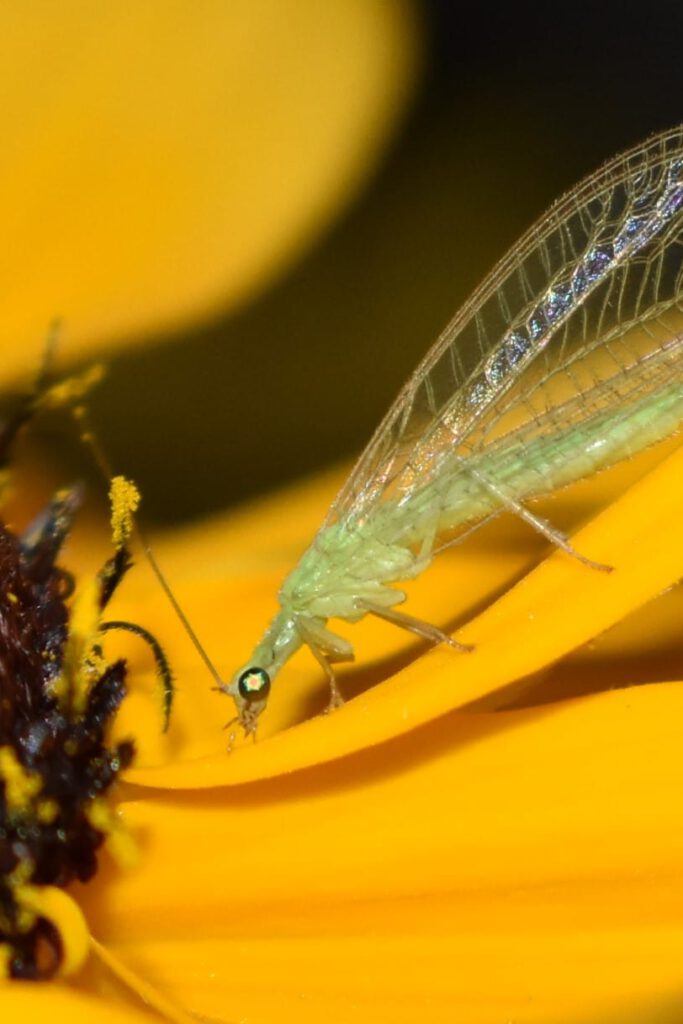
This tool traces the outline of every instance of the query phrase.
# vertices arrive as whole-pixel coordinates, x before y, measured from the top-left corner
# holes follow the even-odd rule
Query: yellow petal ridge
[[[159,991],[142,977],[128,967],[110,950],[95,939],[91,937],[91,946],[93,951],[105,966],[128,988],[140,999],[172,1024],[201,1024],[198,1018],[186,1012],[172,1000]]]
[[[40,791],[42,787],[42,781],[39,775],[24,768],[18,760],[13,749],[8,746],[2,746],[0,750],[0,779],[4,784],[4,796],[8,812],[13,813],[20,812],[27,809],[32,800]]]

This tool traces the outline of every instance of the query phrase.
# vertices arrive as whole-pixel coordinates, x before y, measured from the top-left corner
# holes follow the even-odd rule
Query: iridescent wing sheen
[[[399,394],[333,504],[325,525],[342,520],[350,525],[366,522],[384,503],[403,506],[416,492],[458,472],[464,458],[482,459],[512,439],[532,456],[534,445],[556,432],[607,419],[626,395],[636,398],[642,389],[665,388],[673,376],[681,379],[680,337],[683,326],[683,127],[657,136],[612,161],[565,196],[513,248],[450,323]],[[512,494],[516,496],[514,474],[507,484]],[[545,490],[555,485],[549,476]]]

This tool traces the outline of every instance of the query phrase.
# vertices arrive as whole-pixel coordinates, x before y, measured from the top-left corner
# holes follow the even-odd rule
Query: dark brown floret
[[[72,491],[55,499],[43,518],[22,541],[0,523],[0,754],[20,766],[28,783],[23,801],[11,796],[7,773],[0,768],[0,942],[8,943],[12,951],[8,972],[15,978],[50,977],[61,963],[60,937],[50,923],[38,917],[27,929],[21,905],[20,884],[64,886],[74,879],[86,881],[93,875],[104,834],[89,821],[93,802],[104,795],[133,757],[133,743],[125,742],[109,747],[105,740],[105,731],[125,695],[125,663],[118,661],[94,670],[84,707],[77,710],[65,695],[56,696],[54,685],[61,675],[70,617],[65,602],[64,572],[55,562],[61,543],[69,528],[76,502]]]
[[[96,872],[98,851],[113,823],[105,798],[120,772],[131,763],[135,748],[130,740],[111,745],[106,741],[107,730],[125,695],[126,667],[122,660],[106,664],[97,638],[107,630],[122,629],[139,635],[152,650],[164,691],[164,722],[167,727],[173,694],[173,680],[167,660],[155,638],[140,625],[121,621],[102,623],[98,617],[132,564],[128,543],[132,530],[132,515],[140,500],[136,487],[122,477],[111,480],[113,554],[97,576],[94,597],[86,587],[85,620],[78,626],[71,620],[66,602],[74,590],[74,578],[56,562],[81,500],[78,487],[59,493],[20,538],[0,521],[0,973],[23,979],[46,979],[58,972],[63,956],[63,942],[55,923],[40,916],[31,893],[43,886],[64,886],[75,880],[86,882]],[[51,371],[52,344],[48,344],[45,361],[34,388],[11,419],[0,425],[0,473],[6,472],[16,434],[37,410],[67,406],[79,399],[102,374],[96,366],[79,377],[55,384]]]

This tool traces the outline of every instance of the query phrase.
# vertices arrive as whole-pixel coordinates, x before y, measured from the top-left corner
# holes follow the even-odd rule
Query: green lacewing
[[[330,618],[355,623],[367,614],[382,617],[429,640],[464,648],[440,629],[396,610],[406,596],[397,584],[416,577],[462,532],[504,511],[514,512],[571,554],[587,562],[558,530],[534,515],[524,503],[625,458],[676,431],[683,419],[683,266],[683,127],[659,134],[606,164],[555,204],[508,253],[449,324],[407,382],[346,481],[312,543],[280,588],[280,608],[248,661],[221,690],[233,697],[244,733],[254,733],[277,673],[299,647],[307,645],[330,680],[332,706],[341,702],[331,663],[353,659],[353,645],[327,628]]]

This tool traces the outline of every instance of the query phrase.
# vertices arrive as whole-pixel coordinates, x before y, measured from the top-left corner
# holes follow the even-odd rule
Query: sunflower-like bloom
[[[113,751],[132,738],[136,754],[118,789],[119,822],[138,846],[137,862],[126,869],[105,858],[87,886],[76,881],[40,906],[67,950],[58,979],[46,984],[7,981],[0,990],[0,1008],[6,1019],[121,1022],[210,1020],[372,1022],[663,1022],[680,1020],[682,858],[680,725],[683,691],[674,660],[681,619],[680,591],[672,587],[683,574],[683,457],[673,441],[552,498],[546,513],[556,522],[583,520],[571,543],[583,554],[615,568],[605,575],[544,547],[523,525],[501,520],[440,559],[409,591],[411,613],[454,629],[475,651],[422,650],[387,624],[371,619],[351,628],[360,666],[339,679],[349,702],[333,715],[321,716],[327,698],[316,662],[302,650],[277,680],[256,744],[242,743],[228,755],[222,726],[233,712],[224,696],[212,691],[199,657],[157,585],[138,568],[111,599],[113,619],[143,623],[163,643],[178,689],[170,729],[164,733],[148,654],[136,638],[102,641],[126,655],[128,691],[108,742]],[[373,155],[367,145],[340,151],[339,139],[365,137],[390,120],[411,75],[406,12],[400,5],[348,1],[328,4],[238,3],[167,7],[160,33],[153,2],[91,27],[89,58],[95,73],[128,58],[109,112],[116,115],[134,95],[142,144],[175,174],[139,178],[137,161],[110,167],[114,220],[98,240],[99,222],[82,202],[82,223],[48,232],[38,265],[12,252],[13,264],[43,275],[40,302],[30,303],[32,281],[17,279],[2,331],[25,340],[39,337],[55,311],[68,315],[76,348],[134,326],[138,332],[243,296],[308,238]],[[156,553],[188,618],[225,674],[241,663],[273,611],[279,583],[309,541],[341,479],[331,474],[159,542]],[[269,178],[291,97],[302,63],[281,45],[304,32],[320,51],[320,79],[329,117],[301,134],[300,163],[293,173]],[[143,62],[151,92],[165,96],[173,82],[168,61],[175,31],[191,54],[187,32],[199,33],[206,52],[189,70],[207,94],[173,93],[168,121],[151,125],[135,91],[135,72]],[[226,148],[227,187],[183,173],[184,145],[195,153],[210,142]],[[268,112],[270,137],[261,162],[244,164],[228,130],[258,146],[259,124],[234,83]],[[131,174],[141,229],[135,246],[120,218],[119,178]],[[24,55],[44,74],[73,74],[69,60],[51,68],[26,15]],[[84,7],[60,7],[59,32],[67,41],[77,19],[82,44]],[[7,377],[28,366],[25,348],[5,345],[1,355]],[[52,137],[44,140],[43,185],[50,154],[66,152],[56,115]],[[291,60],[291,74],[265,85],[275,60]],[[136,48],[127,36],[132,24],[156,45]],[[239,183],[268,201],[247,210]],[[87,187],[66,174],[55,173],[56,189]],[[216,108],[230,111],[225,130],[215,135]],[[296,13],[299,34],[277,28]],[[98,158],[97,144],[70,169]],[[74,547],[72,569],[90,557]],[[38,189],[36,233],[44,223]],[[217,175],[215,148],[205,173]],[[224,195],[238,196],[227,214]]]

